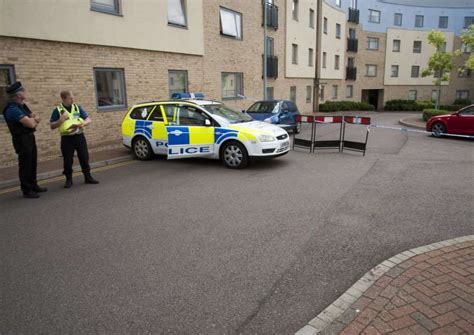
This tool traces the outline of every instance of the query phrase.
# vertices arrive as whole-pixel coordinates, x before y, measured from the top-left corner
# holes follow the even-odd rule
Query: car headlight
[[[265,135],[259,135],[258,138],[259,141],[262,142],[272,142],[277,140],[272,136],[266,135]]]
[[[267,123],[271,123],[269,124],[273,123],[271,116],[270,118],[264,119],[263,121]]]

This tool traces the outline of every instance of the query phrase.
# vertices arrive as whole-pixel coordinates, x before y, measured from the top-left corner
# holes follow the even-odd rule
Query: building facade
[[[412,77],[412,66],[424,66],[430,51],[425,38],[427,32],[441,24],[448,38],[447,51],[461,48],[459,35],[464,26],[474,15],[473,0],[460,0],[459,8],[443,7],[440,0],[425,0],[437,6],[413,7],[409,3],[422,1],[389,0],[326,0],[322,2],[321,26],[318,30],[318,0],[268,0],[266,39],[264,35],[263,1],[213,0],[67,0],[60,1],[0,0],[0,106],[3,110],[6,99],[3,87],[19,79],[28,90],[27,104],[44,119],[36,132],[40,159],[45,160],[59,156],[59,134],[49,129],[48,123],[51,110],[60,102],[59,91],[72,90],[79,104],[91,115],[93,122],[87,130],[89,147],[99,149],[120,143],[122,119],[129,107],[140,102],[168,98],[172,92],[203,92],[208,99],[220,100],[238,110],[247,108],[264,94],[263,67],[264,47],[267,51],[267,98],[294,100],[302,113],[311,113],[313,109],[313,94],[316,72],[321,71],[321,101],[339,100],[368,101],[381,108],[385,101],[396,98],[431,99],[434,87],[430,78]],[[454,70],[450,82],[443,89],[442,102],[450,103],[458,96],[471,98],[474,94],[474,78],[466,73],[461,77]],[[6,125],[0,117],[0,166],[13,165],[16,160]],[[413,57],[414,40],[422,41],[421,52]],[[394,13],[402,14],[401,25],[394,24]],[[425,17],[421,27],[413,27],[421,24],[418,12]],[[321,39],[321,51],[316,48],[319,35]],[[396,52],[393,40],[401,40]],[[321,57],[320,68],[316,69],[317,57]],[[455,61],[462,65],[462,57]]]

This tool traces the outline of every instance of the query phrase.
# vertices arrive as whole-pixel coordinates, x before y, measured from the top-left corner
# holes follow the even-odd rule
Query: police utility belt
[[[83,130],[77,127],[85,122],[80,116],[80,112],[79,108],[75,103],[71,107],[71,112],[69,112],[62,104],[57,107],[57,109],[60,115],[65,113],[70,117],[63,122],[59,128],[59,132],[61,136],[68,136],[82,134]]]

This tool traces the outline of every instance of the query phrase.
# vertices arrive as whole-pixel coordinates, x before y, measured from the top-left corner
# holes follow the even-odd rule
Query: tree
[[[469,49],[471,49],[471,54],[464,65],[469,69],[474,70],[474,55],[472,52],[473,49],[474,51],[474,24],[472,25],[471,25],[462,33],[461,38],[462,43]]]
[[[446,43],[445,35],[439,31],[433,31],[428,34],[427,39],[429,44],[434,46],[436,50],[431,56],[428,63],[428,67],[422,71],[422,77],[425,77],[433,75],[435,77],[434,84],[438,87],[438,91],[436,103],[436,109],[438,109],[440,103],[441,87],[442,82],[448,81],[450,76],[451,71],[453,67],[453,63],[452,54],[447,52],[446,51],[445,43]]]

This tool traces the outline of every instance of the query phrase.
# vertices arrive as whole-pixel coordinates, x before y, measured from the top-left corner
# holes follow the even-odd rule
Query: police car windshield
[[[278,111],[277,106],[277,102],[267,101],[261,101],[254,103],[247,111],[247,112],[252,113],[275,113]]]
[[[222,104],[215,104],[211,105],[207,105],[203,106],[206,110],[212,114],[217,115],[226,119],[231,123],[235,123],[248,122],[253,121],[253,118],[248,115],[244,113],[235,111]]]

